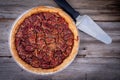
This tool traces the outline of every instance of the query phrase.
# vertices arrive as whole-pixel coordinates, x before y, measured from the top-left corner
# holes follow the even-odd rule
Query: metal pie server
[[[93,37],[102,42],[106,44],[110,44],[112,41],[111,37],[104,32],[90,17],[86,15],[81,16],[79,12],[75,11],[67,2],[66,0],[54,0],[58,5],[72,17],[76,23],[77,28],[82,31]]]

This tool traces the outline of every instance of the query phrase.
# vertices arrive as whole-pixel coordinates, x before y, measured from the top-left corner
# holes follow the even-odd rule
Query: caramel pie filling
[[[58,13],[48,12],[39,12],[41,13],[34,14],[28,17],[19,25],[19,29],[18,29],[16,34],[15,37],[15,41],[16,49],[20,58],[28,64],[32,66],[33,67],[37,68],[48,69],[53,68],[59,65],[68,57],[72,50],[74,42],[74,36],[72,32],[69,28],[69,26],[65,19],[61,17]]]

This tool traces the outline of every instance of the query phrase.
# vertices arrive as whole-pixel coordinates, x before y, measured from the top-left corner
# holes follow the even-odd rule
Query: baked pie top
[[[37,7],[30,10],[20,17],[15,23],[11,32],[11,39],[10,41],[11,49],[13,56],[15,59],[21,66],[29,71],[36,73],[45,73],[54,72],[59,70],[66,66],[68,63],[72,61],[77,53],[78,45],[79,41],[78,37],[78,33],[75,25],[70,17],[60,9],[56,8],[44,7]]]

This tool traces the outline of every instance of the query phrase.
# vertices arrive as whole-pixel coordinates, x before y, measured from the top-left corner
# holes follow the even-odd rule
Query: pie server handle
[[[67,0],[54,0],[59,6],[71,16],[74,20],[76,23],[76,18],[81,14],[79,12],[75,11],[76,10],[72,8],[66,1]]]

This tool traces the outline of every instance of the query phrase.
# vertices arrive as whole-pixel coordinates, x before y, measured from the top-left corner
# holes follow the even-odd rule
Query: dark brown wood
[[[96,0],[98,1],[94,0],[89,0],[91,1],[87,0],[67,0],[73,7],[74,8],[82,14],[80,15],[86,14],[92,17],[94,20],[99,21],[120,21],[120,3],[119,5],[120,1],[118,0]],[[58,7],[53,0],[37,0],[32,2],[31,0],[30,1],[28,0],[23,1],[19,0],[13,1],[15,0],[9,0],[11,1],[5,0],[1,0],[0,3],[0,18],[15,18],[19,16],[20,14],[29,9],[36,6],[40,6],[42,5]]]
[[[33,7],[38,6],[44,5],[58,7],[53,0],[23,0],[25,1],[17,0],[0,0],[0,80],[49,80],[98,80],[120,80],[120,0],[67,0],[73,7],[83,15],[86,14],[92,17],[97,23],[103,29],[111,36],[113,40],[112,44],[108,45],[106,45],[102,43],[80,31],[79,30],[80,38],[80,45],[78,54],[73,62],[64,70],[58,73],[51,75],[43,76],[30,73],[24,70],[20,67],[17,64],[13,59],[10,52],[9,47],[9,36],[12,25],[16,18],[25,11]]]
[[[4,64],[0,66],[0,70],[2,78],[1,76],[0,79],[3,80],[8,80],[8,78],[12,80],[17,80],[15,79],[19,80],[23,79],[30,80],[28,79],[33,80],[40,79],[42,78],[43,80],[46,79],[50,79],[48,78],[55,80],[80,80],[78,79],[82,80],[86,80],[85,79],[87,76],[87,80],[95,79],[100,80],[112,80],[116,79],[116,80],[120,78],[120,73],[119,75],[120,69],[120,61],[119,59],[111,58],[76,58],[70,66],[69,66],[64,70],[58,73],[52,75],[44,76],[43,76],[32,74],[22,69],[14,62],[12,58],[1,58],[0,64]]]

